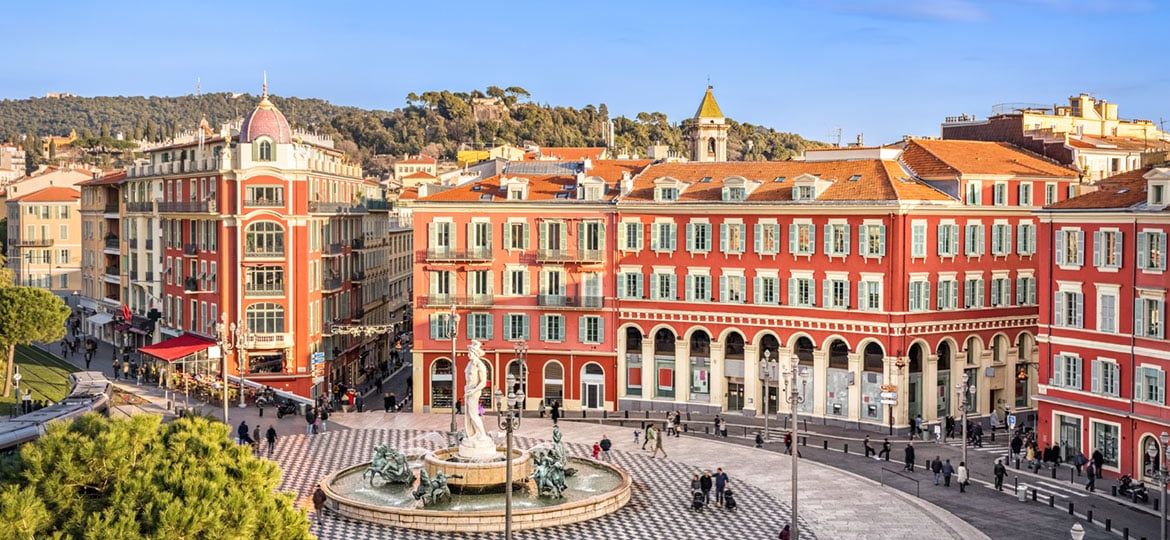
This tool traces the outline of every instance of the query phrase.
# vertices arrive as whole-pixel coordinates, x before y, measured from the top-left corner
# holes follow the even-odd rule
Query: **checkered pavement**
[[[697,471],[692,467],[672,460],[650,458],[646,453],[612,451],[614,463],[628,471],[633,482],[630,502],[618,512],[589,521],[556,527],[515,533],[514,538],[530,540],[572,540],[599,538],[610,540],[646,540],[650,539],[693,540],[774,538],[790,518],[789,507],[747,483],[731,479],[739,511],[729,512],[713,506],[701,512],[690,511],[690,478]],[[306,435],[286,436],[279,439],[273,459],[284,469],[281,490],[294,492],[298,499],[309,500],[317,481],[331,472],[367,461],[374,444],[387,444],[401,449],[415,446],[435,450],[443,439],[434,433],[414,430],[356,429],[320,434],[308,441]],[[322,539],[343,539],[358,538],[408,540],[469,539],[499,539],[503,533],[443,533],[409,530],[351,520],[327,512],[318,524],[311,512],[312,532]],[[565,444],[569,454],[587,458],[590,449],[580,444]],[[527,448],[541,441],[518,436],[517,446]],[[816,538],[808,530],[802,518],[802,538]],[[712,470],[721,464],[711,464]]]

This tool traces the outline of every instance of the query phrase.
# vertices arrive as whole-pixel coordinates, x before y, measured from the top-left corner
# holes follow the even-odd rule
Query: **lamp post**
[[[790,368],[786,371],[787,385],[785,401],[790,405],[790,410],[792,427],[791,476],[791,507],[792,517],[790,525],[790,539],[795,540],[799,537],[798,511],[798,470],[799,450],[795,447],[799,445],[797,428],[798,422],[798,406],[806,400],[803,391],[807,383],[808,376],[807,371],[798,367],[798,358],[793,354]],[[799,390],[797,386],[798,377],[800,384]]]
[[[458,325],[460,317],[453,302],[450,310],[449,323],[452,356],[451,360],[452,368],[451,397],[450,412],[449,438],[450,446],[453,447],[458,444],[458,437],[456,423],[457,373],[458,373],[456,357],[456,339],[458,331]]]
[[[770,381],[774,378],[772,374],[777,366],[773,365],[779,363],[779,357],[774,363],[770,360],[771,350],[765,349],[763,353],[763,358],[764,362],[761,366],[761,378],[763,382],[763,415],[765,420],[763,437],[766,441],[769,436],[769,399]]]
[[[244,358],[242,354],[237,353],[237,361],[239,377],[240,387],[238,408],[246,408],[245,397],[245,375]],[[239,334],[236,338],[242,343],[248,333],[245,329],[242,321],[237,322],[237,330]]]
[[[1162,455],[1159,462],[1161,465],[1158,476],[1161,492],[1159,503],[1161,513],[1159,527],[1160,540],[1167,540],[1167,511],[1166,507],[1167,497],[1167,480],[1170,480],[1167,474],[1166,458],[1170,456],[1170,433],[1163,431],[1160,436]]]
[[[969,388],[969,373],[964,371],[962,377],[962,381],[956,385],[956,389],[959,393],[959,404],[961,408],[962,449],[961,460],[964,464],[967,460],[967,408]]]
[[[223,312],[220,321],[215,325],[216,339],[222,359],[221,367],[223,390],[223,421],[230,426],[229,416],[228,381],[228,355],[242,343],[236,343],[242,340],[242,323],[238,325],[234,322],[227,324],[227,313]],[[243,388],[241,379],[241,394]]]
[[[889,435],[893,436],[894,425],[895,421],[895,403],[891,402],[888,406]],[[906,363],[901,357],[901,352],[899,349],[899,355],[894,364],[898,371],[898,376],[899,384],[901,381],[901,375]],[[911,431],[911,438],[914,434],[914,428]],[[908,417],[910,412],[908,409]]]
[[[523,390],[518,392],[514,391],[515,384],[515,377],[509,373],[506,378],[507,388],[507,409],[503,408],[505,394],[499,390],[495,390],[495,401],[498,427],[506,432],[506,458],[505,513],[505,540],[512,540],[512,518],[512,462],[513,432],[520,427],[525,400],[525,394]],[[526,346],[518,344],[516,348],[522,374],[524,369]]]

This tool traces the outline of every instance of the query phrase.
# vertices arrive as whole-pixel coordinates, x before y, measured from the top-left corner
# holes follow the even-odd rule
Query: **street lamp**
[[[505,498],[505,540],[512,540],[512,493],[513,489],[512,462],[513,432],[520,427],[525,400],[525,391],[514,391],[516,383],[514,375],[508,374],[506,378],[507,386],[507,409],[503,408],[505,394],[499,390],[495,390],[495,401],[498,427],[506,432],[506,475]],[[526,346],[518,344],[516,348],[522,374],[524,369]]]
[[[895,403],[892,401],[888,406],[889,435],[893,437],[895,410],[894,412]],[[901,351],[899,350],[899,355],[894,364],[898,371],[898,380],[901,381],[901,374],[907,363],[901,358]],[[913,438],[914,433],[914,429],[911,429],[911,438]],[[908,417],[909,415],[909,409],[908,411]]]
[[[763,381],[763,414],[765,422],[763,439],[767,440],[769,435],[769,430],[768,426],[769,422],[769,398],[770,382],[775,378],[773,374],[778,367],[779,357],[774,361],[770,360],[771,354],[771,350],[765,349],[763,353],[763,364],[761,367],[761,378]]]
[[[792,429],[792,448],[790,452],[792,461],[791,470],[791,507],[792,517],[790,525],[790,539],[796,540],[799,534],[798,513],[798,466],[799,450],[795,447],[799,445],[797,428],[798,422],[798,406],[805,401],[804,390],[807,384],[808,378],[807,368],[803,369],[798,366],[798,359],[794,354],[791,359],[790,367],[785,373],[788,380],[785,400],[790,406]],[[798,377],[800,384],[799,390],[797,386]]]
[[[1167,495],[1167,480],[1169,479],[1167,473],[1166,458],[1170,456],[1170,448],[1167,447],[1170,445],[1170,435],[1164,430],[1160,436],[1161,445],[1163,455],[1160,461],[1161,465],[1158,476],[1158,480],[1161,486],[1161,497],[1158,504],[1161,508],[1161,518],[1159,526],[1160,540],[1167,540],[1167,511],[1166,507]]]
[[[959,404],[961,409],[962,449],[961,460],[964,464],[967,460],[967,445],[968,441],[967,436],[967,410],[969,387],[969,373],[964,371],[962,377],[962,381],[956,385],[956,389],[959,393]]]
[[[230,426],[229,418],[228,381],[228,357],[232,351],[242,344],[242,323],[238,324],[235,322],[227,323],[227,313],[223,312],[221,316],[221,320],[215,324],[216,339],[222,359],[221,368],[222,374],[223,394],[222,398],[223,404],[223,421]],[[241,394],[243,389],[243,380],[241,376]]]
[[[450,311],[449,320],[449,326],[451,342],[451,360],[452,370],[450,414],[449,437],[450,446],[453,447],[458,444],[458,436],[456,424],[456,408],[457,380],[456,341],[460,317],[456,311],[456,307],[453,301]]]

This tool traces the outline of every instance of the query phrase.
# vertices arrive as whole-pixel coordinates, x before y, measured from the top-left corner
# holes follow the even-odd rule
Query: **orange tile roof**
[[[792,201],[793,180],[801,175],[810,174],[833,183],[819,196],[818,201],[883,201],[906,200],[953,201],[953,198],[913,178],[894,161],[873,159],[869,160],[722,162],[693,162],[663,163],[652,165],[636,177],[634,188],[623,200],[634,202],[654,200],[654,181],[668,176],[690,185],[679,196],[680,202],[721,201],[724,180],[736,175],[761,184],[747,197],[749,202],[769,202]],[[779,177],[785,177],[783,182],[774,181]]]
[[[1038,177],[1078,178],[1078,172],[1007,143],[959,140],[940,140],[912,139],[907,141],[900,159],[916,176],[930,179],[953,178],[963,175],[998,175]]]
[[[576,175],[561,174],[547,175],[518,174],[512,175],[505,173],[465,184],[419,199],[425,202],[488,202],[483,199],[482,195],[492,195],[494,201],[501,202],[506,201],[501,190],[501,178],[524,178],[528,180],[528,201],[550,201],[559,200],[557,194],[571,193],[569,201],[576,201],[575,192],[565,190],[569,186],[576,186],[577,180]],[[606,182],[608,187],[604,200],[613,200],[620,191],[617,181],[621,179],[623,172],[628,172],[633,176],[650,164],[652,160],[600,160],[592,163],[592,168],[585,172],[587,177],[598,177]]]
[[[74,189],[64,187],[54,186],[45,188],[11,200],[8,202],[71,202],[80,199],[80,192]]]
[[[1164,141],[1157,139],[1148,140],[1122,137],[1099,136],[1082,136],[1078,137],[1070,137],[1069,144],[1081,148],[1109,150],[1136,151],[1156,151],[1170,149],[1170,141]]]
[[[525,154],[525,159],[536,159],[538,156],[545,159],[553,159],[565,161],[580,161],[585,159],[596,160],[600,160],[606,149],[605,147],[540,147],[539,153],[533,152],[529,152]]]
[[[78,186],[117,185],[123,183],[127,175],[126,171],[118,171],[106,175],[102,177],[84,181],[74,184]]]
[[[418,187],[412,186],[413,187],[404,188],[398,195],[397,199],[405,201],[408,200],[414,200],[418,199]]]
[[[415,156],[411,156],[395,163],[398,164],[437,164],[437,159],[433,157],[423,154]]]
[[[431,174],[424,171],[420,171],[405,176],[401,179],[425,179],[429,180],[438,178],[436,176]]]
[[[1097,184],[1097,190],[1044,207],[1048,210],[1124,209],[1145,202],[1147,198],[1147,190],[1148,182],[1143,176],[1154,166],[1147,166],[1100,180]]]

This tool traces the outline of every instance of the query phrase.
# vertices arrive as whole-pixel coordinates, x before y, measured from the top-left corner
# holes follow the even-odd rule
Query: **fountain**
[[[469,359],[466,376],[464,432],[458,446],[408,455],[383,445],[375,446],[372,461],[335,472],[319,482],[331,510],[349,518],[414,529],[451,532],[500,531],[504,529],[504,489],[507,463],[503,448],[498,447],[484,429],[483,420],[475,406],[486,383],[486,368],[482,361],[483,353],[478,342],[474,340],[468,348]],[[528,450],[513,450],[512,459],[514,492],[513,499],[513,530],[532,529],[578,522],[614,512],[626,504],[630,497],[630,478],[626,472],[610,464],[568,456],[562,443],[560,429],[554,427],[552,444],[544,443]]]

